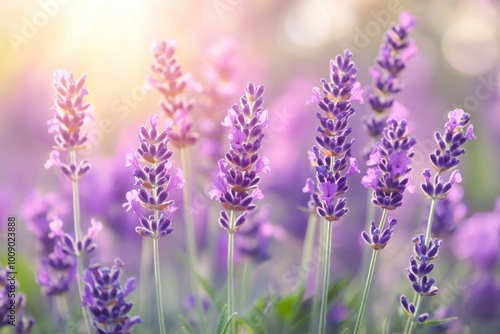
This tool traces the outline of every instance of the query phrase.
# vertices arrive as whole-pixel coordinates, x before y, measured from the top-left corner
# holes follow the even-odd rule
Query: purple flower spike
[[[182,170],[178,169],[173,173],[173,163],[169,160],[173,153],[168,149],[169,137],[171,131],[171,121],[167,122],[166,129],[160,132],[157,128],[159,117],[153,114],[150,118],[150,127],[141,127],[139,135],[140,144],[138,150],[127,152],[126,157],[126,166],[135,168],[132,174],[134,176],[136,189],[129,191],[126,196],[127,202],[122,205],[127,211],[132,210],[139,220],[140,226],[136,227],[136,232],[142,236],[154,238],[163,237],[173,232],[171,225],[171,219],[177,208],[173,206],[174,202],[169,199],[169,191],[181,188],[185,185]],[[144,216],[143,209],[155,212],[163,211],[160,215]],[[142,166],[139,161],[144,162]]]
[[[409,39],[409,34],[416,25],[416,19],[407,12],[401,12],[398,24],[393,23],[386,33],[376,61],[376,66],[370,69],[370,73],[373,79],[373,85],[366,89],[367,97],[374,114],[363,119],[363,124],[366,131],[370,137],[377,139],[381,136],[390,113],[395,118],[397,109],[405,109],[394,100],[394,95],[402,90],[402,84],[399,77],[400,73],[405,69],[408,62],[417,52],[416,47],[413,40]]]
[[[348,177],[355,173],[359,173],[357,160],[351,157],[351,150],[353,139],[349,140],[348,135],[353,131],[349,125],[349,118],[356,112],[352,106],[353,101],[363,102],[360,84],[356,80],[357,69],[352,59],[352,53],[347,49],[343,56],[339,55],[330,62],[330,82],[325,79],[320,80],[322,85],[321,89],[316,87],[313,90],[312,102],[316,103],[323,112],[316,115],[320,123],[317,129],[318,133],[315,139],[316,145],[309,151],[309,157],[316,171],[316,185],[312,179],[307,179],[303,192],[310,193],[311,197],[309,204],[310,209],[315,211],[328,221],[337,221],[348,212],[345,198],[338,198],[338,196],[348,191],[349,187],[347,183]]]
[[[91,168],[88,161],[84,159],[79,162],[66,163],[61,160],[59,151],[63,151],[70,152],[79,151],[87,148],[87,135],[81,131],[83,125],[93,118],[90,112],[91,108],[90,104],[84,102],[84,98],[89,92],[83,87],[86,79],[86,75],[84,75],[76,82],[72,74],[62,70],[59,70],[54,73],[54,87],[56,91],[56,98],[52,109],[54,117],[48,121],[49,128],[48,132],[54,135],[54,139],[56,144],[45,165],[46,168],[54,167],[58,168],[69,178],[74,181],[78,180],[82,176]]]
[[[163,98],[161,102],[161,107],[169,118],[173,120],[174,124],[173,130],[168,133],[173,145],[180,148],[192,145],[196,142],[198,135],[192,131],[192,123],[190,115],[194,102],[186,97],[189,90],[197,90],[197,85],[193,80],[190,73],[183,73],[180,66],[177,62],[175,55],[176,49],[176,43],[172,40],[160,41],[154,40],[151,47],[152,52],[154,56],[154,62],[151,68],[153,74],[146,79],[146,87],[154,89],[161,93]]]
[[[112,268],[102,267],[93,260],[91,264],[84,272],[84,281],[85,285],[82,304],[88,308],[93,321],[92,323],[98,334],[131,333],[132,327],[141,322],[138,316],[129,317],[128,313],[133,308],[133,303],[126,302],[125,298],[135,289],[135,278],[129,278],[124,285],[120,282],[123,271],[123,263],[120,259],[116,258]]]
[[[368,168],[367,175],[363,177],[361,182],[365,187],[374,189],[372,203],[383,209],[393,210],[402,205],[403,194],[406,189],[412,193],[415,187],[411,184],[411,177],[410,172],[412,169],[410,165],[414,155],[413,151],[413,147],[416,143],[415,137],[410,137],[408,133],[407,124],[406,120],[398,121],[394,119],[388,119],[386,127],[383,132],[383,136],[371,154],[367,164]]]
[[[258,152],[264,137],[263,130],[267,125],[267,110],[262,109],[264,88],[262,85],[257,86],[252,83],[248,83],[245,95],[241,97],[239,105],[235,104],[228,110],[228,114],[221,124],[230,128],[229,139],[230,147],[224,158],[219,161],[219,172],[213,189],[209,193],[211,198],[219,201],[225,210],[241,212],[232,230],[229,225],[229,219],[227,213],[222,210],[219,220],[220,226],[231,233],[236,232],[244,222],[246,213],[255,209],[254,199],[260,199],[264,197],[258,186],[260,179],[259,172],[270,173],[269,160],[265,157],[259,157]]]
[[[49,296],[59,295],[68,292],[76,276],[76,261],[74,256],[68,255],[64,252],[58,243],[51,254],[46,257],[42,258],[42,264],[37,274],[36,281],[41,286],[42,294]]]
[[[393,227],[397,224],[397,220],[390,217],[387,219],[389,223],[389,227],[386,228],[381,232],[379,228],[376,228],[375,224],[372,220],[370,227],[370,233],[363,231],[361,234],[364,241],[374,249],[378,251],[379,250],[384,248],[387,244],[394,231]]]
[[[92,218],[91,221],[91,226],[88,230],[87,234],[84,235],[81,240],[76,240],[69,234],[64,232],[63,228],[63,222],[56,216],[53,221],[49,225],[50,230],[49,237],[54,238],[58,241],[58,245],[60,245],[62,252],[65,254],[78,257],[82,254],[92,252],[96,248],[96,244],[93,241],[98,232],[102,230],[102,224],[98,221]]]

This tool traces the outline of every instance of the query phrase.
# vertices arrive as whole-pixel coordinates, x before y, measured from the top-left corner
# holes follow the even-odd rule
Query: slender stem
[[[359,332],[364,315],[372,281],[378,252],[377,250],[373,249],[370,263],[366,281],[363,294],[360,308],[356,322],[354,333],[355,334]],[[382,216],[379,225],[379,230],[382,231],[388,212],[388,209],[383,209]]]
[[[166,330],[164,320],[163,306],[162,303],[161,291],[160,266],[159,261],[158,238],[154,238],[153,241],[154,266],[155,277],[156,289],[157,300],[158,318],[160,330],[160,334],[166,334]]]
[[[431,236],[432,227],[434,215],[435,207],[436,207],[437,199],[433,198],[431,202],[427,224],[425,239],[425,246],[429,243]],[[418,316],[423,298],[423,294],[416,293],[414,299],[415,311],[415,315]],[[407,321],[404,333],[409,334],[413,333],[416,325],[415,319],[410,317]]]
[[[245,258],[243,267],[241,288],[240,291],[241,291],[239,304],[242,309],[245,305],[247,301],[248,294],[250,287],[250,278],[252,275],[252,270],[251,266],[250,259],[246,259]]]
[[[197,255],[195,236],[191,209],[192,209],[191,201],[192,187],[190,169],[188,148],[184,147],[180,148],[182,168],[186,185],[183,189],[184,213],[184,217],[186,224],[186,231],[188,251],[189,261],[190,282],[195,302],[196,309],[200,323],[200,328],[205,328],[205,324],[198,288],[196,275]]]
[[[151,254],[149,243],[149,238],[144,238],[143,236],[142,241],[141,257],[140,268],[140,275],[139,290],[140,292],[138,308],[140,314],[148,314],[149,306],[150,304],[147,302],[150,298],[149,279],[151,272],[152,259]]]
[[[321,293],[320,286],[321,288],[321,273],[323,272],[324,262],[324,252],[321,251],[326,247],[323,244],[324,242],[326,230],[325,224],[321,223],[320,222],[319,244],[320,246],[318,250],[318,262],[316,270],[315,286],[314,291],[312,307],[310,321],[309,325],[311,333],[316,332],[318,324],[319,318],[318,312],[319,313]]]
[[[325,242],[324,247],[324,254],[323,279],[322,294],[320,310],[319,327],[318,333],[326,333],[326,314],[328,303],[328,297],[329,279],[331,256],[331,246],[332,226],[331,222],[327,221],[326,224]]]
[[[59,314],[64,324],[70,321],[70,316],[68,311],[69,309],[67,303],[67,299],[66,301],[67,294],[64,294],[56,296],[55,301],[56,299],[56,306]]]
[[[75,238],[77,242],[82,240],[81,234],[80,217],[79,190],[78,185],[78,180],[72,180],[73,202],[73,212],[74,222]],[[83,303],[83,292],[84,288],[83,283],[83,254],[78,254],[77,259],[77,281],[80,300]],[[82,305],[81,307],[84,321],[88,333],[91,333],[91,328],[90,321],[87,309]],[[71,149],[70,154],[71,164],[76,165],[76,152]]]
[[[230,221],[229,223],[230,229],[228,233],[228,246],[227,269],[227,276],[228,298],[228,316],[234,313],[234,280],[233,282],[234,274],[233,262],[234,244],[234,234],[233,230],[234,226],[234,211],[231,211],[230,216]],[[230,326],[230,334],[236,334],[235,318],[232,319]]]

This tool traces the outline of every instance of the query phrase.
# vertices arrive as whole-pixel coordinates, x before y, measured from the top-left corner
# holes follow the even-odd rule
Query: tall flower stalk
[[[181,160],[186,185],[183,189],[183,199],[184,217],[186,225],[186,236],[189,260],[189,267],[191,286],[195,301],[196,308],[200,322],[200,326],[204,326],[204,319],[200,297],[197,286],[197,258],[196,241],[192,215],[192,207],[191,203],[193,183],[191,179],[191,170],[189,158],[189,146],[195,144],[199,135],[192,130],[191,113],[195,102],[188,98],[188,91],[193,90],[198,90],[197,85],[192,79],[191,74],[183,72],[175,57],[176,47],[175,41],[169,39],[165,41],[154,40],[151,49],[154,56],[154,61],[151,69],[153,74],[147,77],[147,86],[155,89],[162,94],[161,106],[166,116],[172,120],[172,128],[167,135],[173,145],[180,150]]]
[[[363,239],[372,249],[372,254],[368,269],[367,277],[357,318],[354,333],[358,333],[361,327],[368,299],[375,268],[378,252],[385,247],[394,231],[393,227],[397,224],[396,220],[388,217],[388,211],[393,210],[402,205],[404,190],[414,192],[414,187],[411,183],[411,165],[413,154],[413,147],[416,143],[415,137],[410,137],[408,131],[406,120],[398,121],[394,119],[389,119],[383,132],[383,136],[371,154],[367,164],[368,168],[367,175],[362,178],[362,184],[367,188],[373,189],[371,202],[377,207],[382,209],[382,216],[378,225],[371,221],[369,232],[363,231],[361,235]],[[384,230],[387,219],[388,225]]]
[[[264,137],[263,129],[267,127],[267,110],[262,109],[264,88],[261,84],[257,86],[250,82],[246,87],[246,92],[240,99],[239,104],[233,104],[222,124],[230,128],[229,139],[229,150],[219,162],[219,172],[213,189],[210,193],[211,198],[219,201],[223,209],[220,213],[219,222],[220,226],[228,232],[227,277],[228,298],[227,303],[229,316],[234,313],[234,271],[233,267],[234,235],[245,221],[247,214],[257,207],[252,200],[265,198],[258,186],[260,181],[259,172],[270,173],[269,160],[265,157],[260,157],[258,151]],[[230,333],[235,334],[236,330],[235,320],[231,320]]]
[[[158,243],[159,239],[172,233],[171,220],[177,208],[173,206],[174,202],[168,199],[170,191],[176,188],[181,188],[185,185],[181,169],[177,169],[175,175],[171,174],[173,163],[169,160],[172,155],[168,148],[169,139],[168,135],[171,130],[171,122],[167,123],[166,129],[160,132],[157,128],[159,117],[154,115],[150,117],[150,127],[141,127],[139,135],[140,146],[137,150],[128,152],[126,158],[126,165],[134,167],[135,189],[127,193],[128,202],[123,205],[127,211],[131,209],[139,219],[140,226],[136,227],[136,231],[139,235],[153,239],[153,251],[157,306],[160,334],[166,333],[163,310]],[[143,210],[149,211],[150,215],[144,215]]]
[[[320,123],[317,129],[319,133],[315,139],[316,143],[311,150],[310,155],[316,171],[316,183],[311,179],[307,179],[305,191],[310,193],[312,198],[310,205],[324,221],[326,225],[325,232],[321,239],[321,249],[324,253],[323,258],[324,262],[322,275],[321,300],[318,333],[326,333],[326,316],[328,301],[328,291],[331,256],[331,246],[332,222],[337,221],[348,212],[346,198],[337,198],[349,190],[347,182],[350,175],[359,172],[356,159],[350,156],[353,139],[349,140],[348,136],[353,131],[349,125],[349,119],[355,112],[352,102],[357,100],[362,103],[362,91],[356,77],[357,68],[351,59],[352,53],[346,49],[344,56],[338,55],[335,59],[330,61],[330,83],[323,79],[321,80],[322,88],[314,88],[312,102],[316,103],[323,112],[318,112],[316,115]]]
[[[413,240],[414,244],[414,255],[410,257],[409,266],[407,270],[409,280],[415,293],[414,299],[411,303],[405,295],[401,296],[400,301],[405,313],[409,317],[405,327],[405,334],[414,333],[417,323],[424,324],[430,316],[426,313],[419,314],[424,296],[435,296],[438,292],[438,288],[434,285],[435,280],[428,276],[432,271],[435,265],[428,263],[437,257],[439,248],[442,242],[438,239],[432,239],[431,235],[434,216],[437,202],[447,198],[454,184],[462,181],[461,175],[458,169],[459,157],[465,154],[465,149],[461,147],[469,140],[475,139],[474,128],[470,121],[470,115],[459,109],[448,112],[448,121],[445,125],[444,133],[436,132],[435,137],[437,148],[430,155],[430,160],[436,173],[433,177],[430,169],[425,169],[423,173],[424,179],[421,188],[425,196],[431,200],[429,213],[425,236],[421,234],[416,236]],[[443,173],[451,172],[448,182],[443,182]]]
[[[63,174],[72,181],[74,231],[75,237],[74,239],[61,230],[62,222],[58,221],[54,223],[57,228],[53,235],[60,235],[64,251],[77,257],[77,278],[80,300],[82,300],[83,292],[83,283],[82,278],[83,270],[82,255],[92,250],[90,246],[93,237],[97,231],[101,229],[100,223],[93,222],[88,234],[83,238],[80,221],[80,210],[78,184],[80,178],[90,170],[90,165],[86,159],[77,160],[77,152],[86,149],[88,145],[87,135],[82,130],[82,126],[92,118],[90,113],[91,105],[83,101],[88,92],[84,87],[86,75],[75,81],[72,74],[62,70],[54,72],[54,87],[56,91],[55,103],[52,109],[54,117],[48,121],[49,133],[54,134],[55,145],[45,166],[46,168],[55,167],[61,170]],[[90,331],[89,319],[86,309],[82,307],[83,317],[89,333]],[[61,157],[60,152],[66,152],[66,157]]]

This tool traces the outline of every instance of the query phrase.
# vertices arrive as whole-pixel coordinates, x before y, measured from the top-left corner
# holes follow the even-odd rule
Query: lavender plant
[[[315,114],[321,123],[316,130],[320,133],[315,139],[316,143],[311,150],[316,173],[316,185],[312,179],[306,180],[306,189],[311,195],[311,205],[315,207],[316,213],[323,219],[326,226],[325,232],[322,236],[322,246],[324,253],[324,262],[321,301],[319,320],[319,332],[325,334],[327,301],[327,296],[330,270],[332,222],[337,221],[348,212],[346,198],[337,197],[347,192],[349,188],[347,183],[349,176],[359,171],[356,159],[351,156],[352,139],[347,139],[352,130],[349,124],[349,119],[355,111],[351,103],[357,100],[362,102],[362,92],[356,78],[357,69],[351,59],[352,53],[346,49],[344,56],[339,55],[330,62],[330,82],[321,79],[322,89],[313,88],[313,100],[324,112]]]
[[[219,201],[223,209],[220,213],[219,222],[220,226],[228,232],[227,281],[228,291],[227,313],[230,317],[234,312],[234,278],[233,267],[234,235],[245,221],[247,214],[257,207],[252,200],[265,198],[258,186],[260,181],[259,173],[270,173],[269,160],[265,157],[260,157],[258,151],[264,137],[263,129],[267,127],[267,110],[262,109],[264,88],[261,84],[257,86],[250,82],[246,87],[245,95],[240,98],[239,104],[233,104],[222,124],[230,128],[229,139],[229,151],[225,154],[225,158],[219,161],[219,172],[213,189],[210,193],[211,198]],[[234,319],[231,323],[231,334],[237,333]]]
[[[409,136],[406,120],[398,121],[394,119],[389,119],[383,133],[383,138],[378,142],[367,163],[368,168],[367,175],[362,178],[362,184],[367,188],[373,188],[372,203],[383,210],[380,222],[377,227],[374,221],[371,222],[369,232],[363,231],[361,235],[364,241],[373,249],[361,303],[354,332],[359,333],[368,299],[378,253],[387,245],[394,231],[393,227],[397,224],[397,220],[387,216],[389,210],[394,210],[402,205],[404,190],[414,192],[414,187],[411,183],[411,162],[414,155],[413,147],[416,143],[416,138]],[[387,219],[388,227],[384,229]]]
[[[376,62],[377,66],[370,68],[370,74],[373,80],[372,86],[366,89],[366,96],[374,114],[363,117],[363,126],[366,132],[372,139],[372,146],[382,135],[387,121],[389,117],[398,118],[404,108],[401,104],[394,99],[394,95],[402,90],[402,84],[399,76],[406,67],[408,62],[417,52],[414,41],[409,38],[409,34],[416,24],[415,18],[405,11],[400,14],[399,20],[399,24],[392,23],[390,28],[386,32],[377,57]],[[372,152],[373,146],[367,147],[367,156]]]
[[[124,299],[135,289],[135,278],[129,278],[123,286],[120,281],[123,274],[123,263],[119,258],[115,258],[114,264],[111,268],[103,267],[95,261],[85,270],[84,275],[85,286],[84,297],[82,304],[88,308],[93,319],[93,326],[98,334],[132,333],[132,327],[141,322],[138,316],[128,316],[134,304],[129,302]]]
[[[171,121],[167,122],[166,129],[160,132],[156,129],[160,118],[154,114],[150,119],[150,127],[141,127],[139,134],[140,147],[136,150],[127,152],[125,165],[134,167],[133,175],[136,181],[134,190],[127,193],[128,202],[123,205],[127,211],[132,210],[139,220],[140,226],[136,227],[136,231],[139,235],[153,239],[153,250],[157,305],[160,333],[166,333],[163,310],[158,245],[159,239],[172,233],[171,220],[177,208],[173,206],[174,201],[169,199],[170,190],[181,188],[185,185],[182,170],[178,168],[175,175],[171,173],[174,164],[169,160],[173,153],[168,148],[169,139],[168,135],[171,130]],[[143,214],[143,209],[153,213],[148,216]]]
[[[430,154],[430,160],[436,172],[433,178],[430,168],[423,171],[424,181],[420,186],[424,194],[431,202],[425,236],[421,234],[416,236],[413,240],[414,244],[414,255],[410,257],[410,264],[407,270],[409,280],[415,293],[415,298],[411,303],[404,294],[400,299],[401,304],[408,318],[404,334],[413,333],[417,323],[428,324],[429,314],[420,312],[421,304],[424,296],[435,296],[438,292],[438,288],[434,285],[435,280],[428,276],[432,271],[435,265],[428,263],[437,257],[442,240],[431,238],[433,220],[437,201],[445,199],[449,194],[454,184],[462,181],[461,174],[457,168],[460,161],[459,157],[465,154],[465,149],[461,147],[469,140],[475,139],[474,128],[470,120],[470,115],[459,109],[448,112],[448,121],[445,125],[444,133],[436,132],[434,138],[438,147]],[[444,183],[442,174],[451,171],[450,179]]]
[[[54,87],[56,91],[56,97],[53,109],[53,118],[48,121],[49,133],[54,135],[55,146],[45,166],[46,168],[57,167],[68,179],[72,180],[73,203],[74,238],[62,230],[62,221],[56,217],[51,224],[52,236],[57,236],[62,250],[67,254],[77,256],[77,278],[80,300],[82,300],[83,291],[82,273],[83,269],[82,254],[91,252],[96,246],[92,242],[95,235],[102,227],[100,223],[94,220],[91,221],[91,226],[87,235],[82,236],[80,220],[80,209],[78,185],[79,179],[89,171],[90,165],[86,159],[77,160],[77,152],[86,149],[88,145],[88,139],[81,127],[92,118],[90,111],[91,106],[83,100],[88,93],[84,87],[86,75],[75,81],[73,75],[63,70],[59,70],[54,73]],[[82,308],[83,316],[88,332],[90,332],[89,318],[86,310]],[[65,152],[67,157],[61,157],[60,152]]]
[[[197,142],[199,135],[192,130],[193,124],[191,118],[194,101],[188,97],[188,93],[199,89],[198,84],[194,82],[190,73],[184,73],[175,56],[176,48],[176,42],[170,39],[165,41],[154,40],[151,47],[155,59],[151,68],[153,74],[147,77],[147,87],[151,87],[162,94],[161,106],[167,117],[173,121],[172,128],[168,133],[168,137],[174,146],[180,150],[182,166],[186,185],[183,189],[183,199],[184,217],[186,224],[186,234],[188,250],[191,287],[195,297],[196,307],[201,326],[204,326],[204,320],[200,298],[197,287],[196,278],[197,256],[196,241],[191,209],[192,188],[191,173],[188,148]]]

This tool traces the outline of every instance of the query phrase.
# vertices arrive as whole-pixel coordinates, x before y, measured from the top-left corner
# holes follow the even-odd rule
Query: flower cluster
[[[49,194],[42,196],[35,192],[28,197],[23,209],[23,215],[28,225],[29,230],[37,237],[40,246],[41,262],[41,266],[37,273],[36,279],[41,288],[43,294],[50,296],[61,294],[67,292],[75,278],[76,272],[76,263],[74,257],[63,252],[61,246],[57,243],[58,239],[52,237],[50,226],[51,222],[57,214],[64,214],[66,209],[59,198],[54,194]]]
[[[92,218],[91,221],[91,225],[88,229],[87,234],[83,236],[81,240],[77,240],[63,230],[63,222],[56,216],[49,225],[51,232],[49,233],[49,237],[57,239],[63,253],[68,255],[77,256],[92,252],[97,246],[93,241],[98,232],[102,230],[102,224],[98,221]]]
[[[425,180],[421,187],[426,197],[441,200],[448,196],[454,183],[460,183],[462,179],[457,167],[459,163],[459,157],[465,153],[465,149],[461,147],[469,140],[475,139],[474,128],[470,121],[470,115],[461,109],[456,109],[448,113],[448,121],[445,125],[445,130],[443,134],[436,132],[435,139],[437,146],[436,150],[430,154],[430,159],[433,166],[437,172],[433,179],[430,169],[425,169],[423,173]],[[450,178],[448,182],[443,182],[442,177],[442,172],[452,171]]]
[[[387,244],[391,237],[394,231],[393,227],[397,224],[397,220],[390,217],[388,218],[389,226],[381,231],[381,229],[376,227],[374,221],[371,222],[370,229],[370,234],[364,231],[361,233],[363,240],[375,250],[379,250],[384,248]]]
[[[18,292],[18,283],[14,275],[10,274],[10,272],[0,264],[0,329],[7,326],[12,329],[15,325],[16,334],[26,334],[30,333],[34,325],[34,321],[32,317],[26,315],[24,311],[26,302],[26,298],[24,294]]]
[[[370,73],[374,81],[373,87],[367,89],[367,95],[368,101],[375,115],[363,118],[363,124],[367,133],[376,140],[380,137],[386,124],[388,114],[392,111],[396,112],[403,108],[394,99],[393,95],[402,89],[402,85],[398,77],[403,69],[404,70],[409,59],[416,54],[417,50],[413,41],[409,39],[409,34],[416,24],[416,20],[407,12],[402,12],[399,19],[399,24],[392,23],[391,27],[386,33],[376,61],[378,66],[370,68]]]
[[[159,132],[157,128],[159,117],[153,114],[150,118],[150,127],[141,127],[139,135],[140,145],[136,151],[129,151],[126,156],[126,167],[134,166],[133,175],[136,181],[135,185],[137,189],[127,192],[127,202],[123,206],[128,212],[131,208],[139,219],[141,226],[136,228],[136,232],[143,236],[157,238],[165,236],[174,231],[171,226],[171,219],[177,208],[173,206],[173,201],[168,199],[170,190],[177,188],[181,188],[185,185],[182,170],[178,168],[175,175],[170,174],[174,164],[169,160],[172,155],[168,148],[169,136],[171,129],[171,122],[169,121],[165,130]],[[155,213],[147,217],[142,214],[142,207],[151,210]],[[157,217],[159,211],[163,212]]]
[[[368,168],[367,175],[362,178],[362,184],[367,188],[374,188],[372,203],[383,209],[393,210],[402,205],[403,195],[405,189],[413,193],[414,187],[411,183],[411,175],[409,174],[412,169],[410,165],[414,155],[412,147],[417,143],[415,137],[409,137],[406,120],[398,121],[394,119],[388,119],[386,127],[383,132],[383,137],[372,152],[367,163]]]
[[[315,167],[317,186],[316,192],[314,180],[308,178],[303,191],[311,194],[310,208],[315,209],[318,214],[329,221],[336,221],[347,213],[346,198],[341,198],[334,202],[334,198],[344,193],[350,188],[347,184],[348,177],[355,173],[359,173],[358,165],[356,159],[351,157],[351,148],[353,140],[347,139],[352,130],[349,124],[349,119],[355,111],[351,103],[355,101],[363,102],[360,84],[356,80],[357,69],[351,59],[352,53],[346,49],[344,56],[338,55],[335,60],[330,60],[330,83],[325,79],[321,79],[322,90],[316,87],[312,90],[314,94],[310,102],[314,102],[324,111],[316,114],[320,124],[317,129],[319,133],[315,139],[316,143],[309,153],[310,159]],[[349,168],[345,171],[348,164],[349,158]]]
[[[434,285],[435,280],[427,276],[434,270],[434,265],[429,262],[436,258],[442,241],[437,239],[429,242],[426,246],[424,235],[420,234],[413,239],[414,245],[414,255],[410,257],[409,268],[407,268],[408,278],[415,292],[422,295],[433,296],[438,293],[438,288]],[[400,302],[406,314],[411,317],[416,317],[419,322],[421,323],[428,319],[429,315],[425,313],[416,316],[416,306],[409,302],[406,296],[402,295],[400,299]]]
[[[135,278],[129,278],[123,287],[120,281],[123,271],[123,262],[117,257],[112,268],[101,267],[101,265],[94,262],[84,271],[84,281],[85,285],[82,304],[88,308],[93,319],[93,324],[98,334],[131,333],[133,326],[141,322],[138,316],[129,317],[128,313],[133,308],[133,303],[129,303],[125,299],[135,288]]]
[[[230,226],[230,219],[226,211],[221,211],[219,222],[222,227],[230,233],[236,232],[244,222],[246,214],[255,208],[254,199],[260,199],[264,197],[258,186],[260,179],[258,173],[270,173],[269,160],[265,157],[259,157],[258,152],[264,137],[263,130],[267,125],[267,110],[262,109],[264,88],[262,85],[256,85],[249,83],[246,88],[246,94],[240,98],[240,103],[232,106],[222,124],[230,128],[229,138],[230,146],[229,151],[225,154],[225,158],[219,161],[219,172],[213,189],[209,194],[212,199],[217,199],[225,210],[231,211],[231,215],[238,211],[243,213],[236,218],[234,226]]]
[[[168,135],[171,140],[173,145],[177,147],[185,147],[194,144],[198,138],[198,134],[192,132],[192,122],[190,118],[190,113],[194,105],[193,101],[189,99],[186,94],[186,90],[197,90],[196,85],[189,73],[183,73],[182,70],[175,57],[176,47],[176,43],[172,40],[160,41],[154,40],[151,47],[151,50],[154,56],[154,62],[151,67],[153,74],[147,77],[146,87],[155,89],[162,94],[163,98],[161,105],[167,116],[174,121],[172,131],[169,131]]]
[[[85,122],[93,118],[90,113],[90,104],[84,102],[84,97],[89,93],[84,87],[86,75],[75,81],[72,74],[62,70],[59,70],[54,73],[54,85],[56,92],[55,104],[52,109],[54,115],[52,119],[48,121],[49,128],[48,132],[54,135],[54,139],[56,144],[45,165],[46,168],[55,167],[60,169],[71,180],[76,181],[90,169],[90,165],[86,159],[82,159],[78,164],[76,160],[75,152],[86,148],[87,141],[87,136],[81,129]],[[71,159],[70,163],[61,162],[60,151],[65,151],[70,153]]]

